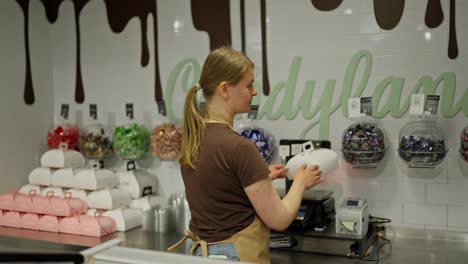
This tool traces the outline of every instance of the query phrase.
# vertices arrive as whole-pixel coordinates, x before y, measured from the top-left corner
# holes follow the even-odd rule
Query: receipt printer
[[[355,235],[360,236],[367,234],[369,222],[369,214],[367,202],[366,200],[357,198],[346,198],[343,202],[341,206],[336,211],[336,233],[345,234]]]

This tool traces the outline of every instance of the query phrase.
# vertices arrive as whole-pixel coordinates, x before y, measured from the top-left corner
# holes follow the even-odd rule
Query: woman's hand
[[[273,164],[268,166],[270,171],[269,177],[272,181],[278,179],[285,178],[287,174],[287,170],[283,164]]]
[[[307,190],[321,183],[324,179],[319,175],[321,175],[321,171],[320,171],[318,166],[317,165],[313,165],[308,167],[307,167],[306,163],[297,170],[294,176],[294,181],[298,181],[300,184],[304,186],[305,190]]]

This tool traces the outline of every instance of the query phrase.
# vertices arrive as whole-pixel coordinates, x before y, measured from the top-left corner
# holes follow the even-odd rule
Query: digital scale
[[[369,225],[369,216],[367,203],[364,199],[350,198],[345,199],[339,208],[335,211],[335,201],[332,192],[327,190],[317,190],[313,189],[304,192],[303,199],[296,217],[288,228],[282,232],[276,232],[272,231],[270,246],[273,250],[280,250],[334,256],[363,259],[368,253],[377,239],[377,233],[373,225]],[[288,140],[282,139],[279,146],[288,146],[291,151],[297,146],[311,140]],[[331,142],[324,140],[312,140],[314,148],[331,148]],[[293,181],[285,179],[285,190],[277,190],[282,198],[289,190]],[[291,152],[284,157],[286,162],[296,154]]]

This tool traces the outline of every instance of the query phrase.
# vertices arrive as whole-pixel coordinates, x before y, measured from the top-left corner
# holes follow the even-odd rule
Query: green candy
[[[132,125],[122,126],[116,127],[114,133],[114,140],[113,147],[115,152],[121,159],[128,160],[142,159],[148,154],[150,145],[150,133],[144,126],[140,126],[137,124],[130,124]]]

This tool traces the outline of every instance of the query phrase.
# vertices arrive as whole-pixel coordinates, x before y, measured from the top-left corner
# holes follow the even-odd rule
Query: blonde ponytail
[[[198,159],[198,151],[205,127],[204,126],[203,113],[198,105],[197,98],[197,86],[193,86],[189,91],[186,96],[184,108],[184,119],[183,124],[182,143],[181,154],[179,158],[179,161],[182,165],[189,166],[193,169],[195,169],[196,162]]]

